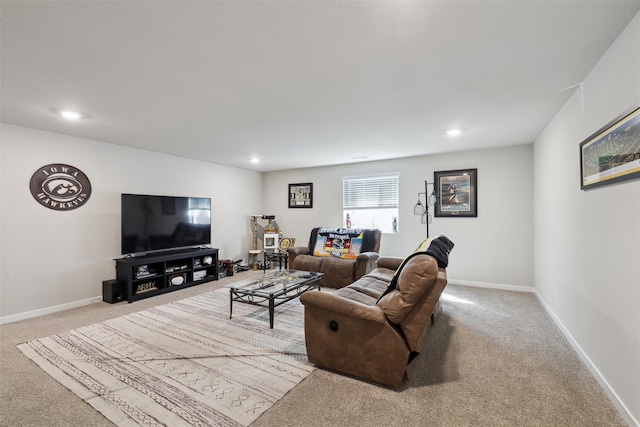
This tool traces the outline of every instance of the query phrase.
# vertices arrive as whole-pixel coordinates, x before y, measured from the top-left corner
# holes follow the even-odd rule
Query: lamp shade
[[[435,189],[431,194],[428,199],[428,204],[433,206],[433,205],[437,204],[438,200],[437,195]]]

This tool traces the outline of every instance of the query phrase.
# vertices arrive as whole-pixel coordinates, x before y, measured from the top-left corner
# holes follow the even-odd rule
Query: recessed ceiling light
[[[260,161],[260,159],[258,158],[254,158],[256,157],[250,159],[251,164],[252,163],[259,163]]]
[[[61,111],[60,114],[64,117],[68,119],[75,120],[81,118],[81,114],[78,113],[73,111],[67,110],[63,111]]]
[[[446,131],[447,135],[452,137],[457,136],[461,134],[461,130],[459,129],[450,129]]]

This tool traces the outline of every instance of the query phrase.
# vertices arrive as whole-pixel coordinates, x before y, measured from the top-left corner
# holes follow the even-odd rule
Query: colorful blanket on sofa
[[[361,229],[333,228],[325,228],[317,227],[312,230],[309,246],[310,250],[314,256],[329,256],[346,259],[354,259],[361,253],[371,251],[375,248],[375,230]]]

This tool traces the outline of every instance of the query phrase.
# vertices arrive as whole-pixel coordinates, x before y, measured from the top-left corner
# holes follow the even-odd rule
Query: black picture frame
[[[460,169],[462,170],[434,171],[434,186],[437,198],[437,202],[435,205],[435,217],[477,217],[477,169]]]
[[[581,189],[584,190],[634,179],[640,178],[640,107],[636,106],[618,116],[596,132],[580,143],[580,153]]]
[[[288,184],[288,208],[313,208],[313,183],[298,183],[294,184]]]

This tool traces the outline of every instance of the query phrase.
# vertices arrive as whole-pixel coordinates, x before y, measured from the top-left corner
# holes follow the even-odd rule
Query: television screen
[[[121,198],[122,244],[122,254],[131,254],[208,245],[211,243],[211,198],[203,198],[163,196],[128,194],[122,194]]]

